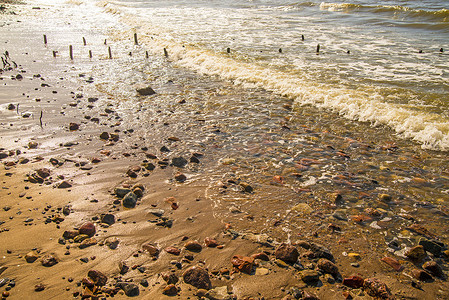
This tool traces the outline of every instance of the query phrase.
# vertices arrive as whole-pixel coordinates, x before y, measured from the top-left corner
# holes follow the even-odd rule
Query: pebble
[[[32,263],[38,259],[39,257],[38,253],[35,251],[31,251],[29,252],[25,255],[25,259],[27,263]]]
[[[117,237],[109,237],[111,238],[107,238],[105,242],[105,245],[112,250],[115,250],[118,246],[120,241],[119,240]]]
[[[208,247],[212,247],[210,248],[216,247],[218,246],[218,242],[214,239],[208,237],[206,238],[205,239],[205,245]]]
[[[304,270],[300,272],[299,273],[300,277],[302,281],[303,281],[307,284],[315,284],[319,279],[319,274],[317,271],[313,270]]]
[[[69,188],[73,186],[69,183],[70,182],[65,181],[63,181],[57,185],[57,188],[62,189]]]
[[[331,261],[324,258],[322,258],[318,260],[317,264],[318,270],[319,268],[322,272],[327,273],[334,275],[338,275],[339,273],[338,267],[332,262]]]
[[[275,257],[284,261],[287,263],[296,263],[297,260],[299,256],[299,253],[297,249],[293,246],[289,244],[283,243],[275,250]]]
[[[150,256],[157,257],[159,255],[160,251],[157,247],[153,245],[149,242],[142,244],[142,249],[150,254]]]
[[[126,296],[130,297],[134,297],[139,295],[140,293],[139,287],[135,284],[133,283],[121,282],[116,285],[119,287],[123,290]]]
[[[364,281],[364,280],[362,277],[355,275],[343,279],[343,280],[342,284],[352,288],[359,288],[363,287]]]
[[[131,189],[127,188],[115,188],[114,191],[114,193],[117,197],[122,198],[130,192],[131,192]]]
[[[388,257],[384,257],[380,260],[382,261],[389,265],[396,271],[402,271],[403,267],[404,268],[400,263],[399,261],[394,258]]]
[[[429,273],[424,270],[417,269],[413,269],[412,272],[412,276],[416,279],[417,279],[421,281],[429,281],[433,280],[433,278]]]
[[[173,284],[170,284],[166,286],[163,290],[163,294],[170,296],[174,296],[177,295],[178,291],[177,287]]]
[[[105,224],[111,225],[115,223],[115,216],[112,214],[103,214],[101,217],[101,222],[103,223],[107,223]]]
[[[407,256],[410,260],[415,261],[420,261],[424,259],[427,255],[422,245],[417,245],[419,246],[415,246],[409,249],[405,252],[405,256]]]
[[[48,254],[44,256],[41,261],[42,265],[46,267],[50,267],[55,265],[60,261],[55,256],[51,254]]]
[[[202,249],[202,247],[200,243],[196,241],[187,241],[184,246],[187,250],[195,252],[200,252]]]
[[[146,86],[148,87],[138,88],[137,87],[136,91],[139,95],[143,96],[147,96],[156,94],[156,93],[150,86]]]
[[[35,285],[34,289],[36,292],[43,291],[45,289],[45,285],[43,284],[39,284]]]
[[[186,175],[183,174],[179,172],[175,174],[174,178],[176,181],[181,183],[186,181],[187,178]]]
[[[166,273],[162,273],[161,275],[163,279],[163,280],[167,282],[167,284],[176,284],[179,280],[178,276],[176,274],[168,272],[164,272]]]
[[[211,288],[211,283],[209,275],[207,271],[201,267],[199,266],[192,266],[187,269],[183,274],[183,278],[185,283],[189,284],[199,289],[203,289],[208,290]]]
[[[96,232],[96,228],[94,224],[90,222],[86,222],[88,223],[84,223],[79,229],[79,234],[85,234],[89,236],[90,237],[94,236]]]
[[[122,201],[123,206],[127,208],[133,208],[136,206],[138,198],[136,194],[133,192],[128,192],[130,193],[126,194]]]
[[[376,278],[368,278],[364,280],[363,287],[367,294],[373,297],[388,300],[392,300],[396,298],[391,294],[391,293],[387,285]]]
[[[89,270],[88,273],[88,277],[93,281],[96,286],[102,286],[106,285],[108,279],[106,275],[101,272],[97,270]]]
[[[238,255],[234,255],[231,259],[231,262],[233,266],[241,272],[249,274],[252,272],[254,262],[254,258],[249,257],[245,256]]]
[[[170,246],[166,248],[165,249],[166,252],[171,254],[174,255],[180,255],[181,250],[175,247],[171,246]]]

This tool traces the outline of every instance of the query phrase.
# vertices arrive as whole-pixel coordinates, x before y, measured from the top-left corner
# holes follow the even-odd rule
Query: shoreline
[[[397,298],[420,299],[430,294],[437,299],[449,291],[445,277],[449,253],[445,253],[448,233],[436,223],[426,224],[419,213],[426,208],[424,200],[414,209],[403,212],[400,202],[413,203],[401,186],[381,189],[372,181],[390,180],[384,168],[368,166],[358,172],[347,161],[376,156],[418,166],[425,160],[407,149],[403,150],[393,143],[381,147],[357,141],[313,127],[313,109],[303,124],[295,125],[281,114],[292,109],[281,106],[270,112],[276,120],[285,120],[285,124],[266,127],[273,137],[261,135],[264,144],[236,141],[234,145],[221,140],[234,138],[229,124],[236,121],[208,112],[198,113],[204,104],[192,91],[192,97],[180,83],[166,83],[157,78],[150,84],[158,94],[137,98],[142,102],[128,104],[106,90],[100,92],[102,78],[91,77],[90,70],[116,64],[122,58],[89,60],[86,55],[72,62],[61,52],[53,60],[50,46],[42,46],[39,24],[50,11],[45,7],[30,15],[31,5],[26,5],[28,11],[5,21],[14,34],[7,33],[11,59],[17,60],[19,67],[2,72],[0,83],[7,87],[0,93],[3,166],[1,180],[0,241],[3,245],[0,278],[8,278],[0,291],[9,293],[8,299],[43,297],[47,299],[89,298],[113,296],[119,299],[138,294],[143,299],[185,298],[236,299],[317,299],[349,299]],[[315,158],[304,158],[292,169],[286,168],[278,175],[271,169],[256,168],[263,146],[279,161],[289,152],[276,143],[276,139],[297,138],[295,130],[306,136],[305,148],[309,146]],[[440,254],[425,253],[415,260],[398,256],[399,252],[387,252],[383,234],[396,226],[400,235],[409,234],[405,249],[397,242],[400,251],[414,248],[423,236],[443,243]],[[338,186],[313,190],[313,185],[322,177],[320,168],[327,160],[339,163],[342,174],[331,178]],[[234,101],[220,96],[233,85],[217,81],[210,84],[211,95],[200,91],[210,103],[212,113],[221,101]],[[433,274],[431,283],[416,279],[415,273],[425,261],[433,261],[443,269],[443,280]],[[431,176],[422,171],[422,176],[411,179],[410,189],[423,190],[432,188]],[[168,70],[171,65],[151,56],[150,61],[172,77],[181,74],[181,70]],[[189,275],[182,276],[192,265],[206,271],[189,283]],[[96,233],[76,238],[86,223],[93,223]],[[51,266],[43,266],[42,259],[50,253],[59,262]],[[133,192],[130,207],[123,207],[123,191]],[[346,152],[324,146],[330,141],[340,145],[349,145]],[[266,97],[266,92],[247,91],[245,97]],[[71,25],[66,25],[59,34],[66,37],[80,32],[63,32]],[[436,209],[445,221],[445,204]],[[26,254],[37,257],[31,264],[25,261]],[[143,57],[144,49],[135,46],[134,51]],[[240,147],[241,157],[228,149]],[[196,118],[193,124],[181,122],[190,118]],[[102,283],[102,274],[108,277],[106,287]],[[173,97],[176,101],[164,102],[164,97]],[[38,122],[41,110],[43,125]],[[227,92],[239,94],[243,89]],[[31,41],[25,46],[20,39]],[[100,274],[87,274],[96,269]],[[88,41],[95,39],[86,34]]]

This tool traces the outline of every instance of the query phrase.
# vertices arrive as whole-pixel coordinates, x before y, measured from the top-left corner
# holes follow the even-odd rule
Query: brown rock
[[[45,168],[41,168],[41,169],[36,170],[36,173],[41,177],[45,179],[45,178],[49,177],[51,173],[49,169]]]
[[[187,178],[185,175],[179,172],[175,174],[174,179],[178,182],[185,182]]]
[[[184,282],[193,286],[199,289],[206,289],[206,290],[210,289],[211,285],[210,278],[208,273],[206,270],[199,266],[192,266],[185,271],[183,275]]]
[[[87,238],[85,239],[80,243],[79,248],[82,249],[92,246],[97,244],[97,240],[94,238]]]
[[[176,284],[179,280],[178,276],[176,274],[168,272],[166,272],[161,274],[162,278],[168,283],[166,284]]]
[[[203,249],[202,248],[201,244],[196,241],[188,241],[184,246],[187,250],[195,252],[199,252]]]
[[[46,267],[50,267],[56,265],[59,261],[56,257],[51,254],[48,254],[44,256],[41,261],[42,265]]]
[[[427,255],[422,245],[418,245],[418,246],[413,247],[406,251],[405,254],[410,260],[415,261],[420,261],[424,259]]]
[[[244,273],[250,274],[252,271],[254,260],[254,258],[238,255],[234,255],[231,260],[231,262],[235,268]]]
[[[208,237],[206,238],[205,239],[205,245],[208,247],[212,247],[210,248],[216,247],[218,246],[218,242],[214,239]]]
[[[142,248],[143,250],[148,252],[151,256],[156,257],[159,255],[160,251],[157,247],[153,245],[149,242],[142,244]]]
[[[295,263],[299,257],[299,253],[297,249],[293,246],[289,244],[283,243],[275,250],[275,257],[284,261],[284,262],[291,263]]]
[[[32,263],[38,259],[39,257],[39,256],[35,251],[31,251],[25,255],[25,259],[27,263]]]
[[[69,183],[70,182],[65,181],[63,181],[57,185],[57,188],[62,189],[69,188],[73,186]]]
[[[317,266],[322,272],[331,274],[332,275],[338,275],[339,273],[338,267],[332,262],[324,258],[322,258],[318,260]]]
[[[120,263],[119,261],[119,273],[123,275],[127,273],[129,271],[129,267],[126,263],[126,262],[121,261]]]
[[[427,271],[434,276],[439,277],[443,277],[443,272],[441,267],[434,261],[429,261],[425,263],[424,263],[422,267],[423,269]]]
[[[345,285],[352,288],[359,288],[363,286],[364,284],[364,280],[362,277],[355,275],[343,279],[343,285]]]
[[[79,236],[79,231],[75,230],[68,230],[63,233],[63,238],[66,239],[74,239],[78,234]]]
[[[152,95],[157,93],[149,86],[145,87],[136,89],[137,93],[142,96],[147,96]]]
[[[424,226],[415,223],[410,226],[405,229],[407,229],[415,233],[426,237],[431,239],[435,239],[436,237],[433,233],[429,232]]]
[[[79,228],[79,234],[85,234],[89,236],[90,237],[94,236],[96,232],[96,229],[94,224],[90,222],[88,222],[84,224]]]
[[[166,248],[165,249],[166,252],[171,254],[174,255],[180,255],[181,250],[175,247],[171,246],[170,246]]]
[[[105,276],[102,272],[95,270],[92,270],[88,271],[88,277],[93,281],[96,286],[102,286],[106,285],[108,279],[106,275]]]
[[[308,292],[304,290],[302,292],[302,298],[300,299],[305,300],[321,300],[318,297],[310,292]]]
[[[432,281],[433,279],[433,277],[429,273],[424,270],[417,269],[413,269],[412,272],[412,276],[417,279],[421,281]]]
[[[393,258],[389,257],[385,257],[380,260],[382,261],[389,265],[396,271],[402,271],[404,267],[401,265],[399,261]]]
[[[387,285],[376,278],[368,278],[364,280],[363,287],[367,294],[373,297],[380,299],[391,300],[396,298],[391,294],[391,293]]]
[[[36,292],[43,291],[45,289],[45,285],[43,284],[37,284],[34,289]]]
[[[170,284],[166,286],[163,290],[163,294],[170,296],[174,296],[177,295],[178,291],[177,287],[173,284]]]
[[[100,139],[104,140],[108,140],[109,138],[109,133],[107,132],[102,132],[100,135]]]

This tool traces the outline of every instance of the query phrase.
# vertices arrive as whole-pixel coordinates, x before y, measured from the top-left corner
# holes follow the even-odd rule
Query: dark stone
[[[79,124],[75,123],[70,123],[69,126],[69,130],[71,131],[75,131],[79,129]]]
[[[303,281],[308,284],[313,284],[319,281],[319,275],[317,271],[313,270],[304,270],[300,272],[300,276]]]
[[[176,284],[179,280],[178,276],[176,274],[168,272],[161,274],[162,278],[168,283],[166,284]]]
[[[424,263],[422,267],[425,270],[429,272],[434,276],[442,278],[443,277],[443,273],[442,269],[438,264],[437,262],[433,261],[429,261],[425,263]]]
[[[175,177],[174,177],[177,182],[185,182],[187,178],[184,174],[177,172],[179,173],[175,174]]]
[[[56,257],[50,254],[48,254],[44,256],[41,261],[42,265],[46,267],[50,267],[56,265],[59,261]]]
[[[99,286],[103,286],[106,285],[108,279],[106,275],[105,275],[99,271],[95,270],[91,270],[89,271],[88,272],[88,277],[93,281],[95,285]]]
[[[174,296],[177,295],[178,291],[177,287],[173,284],[170,284],[166,286],[163,290],[163,294],[170,296]]]
[[[138,296],[140,292],[139,289],[139,288],[136,284],[132,283],[123,282],[119,282],[116,286],[122,289],[124,292],[126,296],[131,297]]]
[[[57,188],[62,189],[68,188],[72,187],[72,185],[66,181],[63,181],[57,185]]]
[[[85,234],[89,236],[90,237],[94,236],[96,232],[96,229],[94,224],[90,222],[88,222],[84,224],[79,228],[79,234]]]
[[[156,94],[156,92],[149,86],[146,87],[137,89],[136,88],[137,93],[142,96],[147,96]]]
[[[429,240],[425,238],[420,238],[419,242],[418,244],[422,246],[423,246],[424,250],[429,252],[436,256],[439,256],[443,250],[443,247],[436,242],[432,240]]]
[[[114,192],[117,197],[122,198],[127,194],[132,191],[130,190],[132,189],[124,188],[115,188]]]
[[[339,273],[338,267],[332,262],[327,259],[323,258],[322,258],[318,260],[317,266],[322,272],[331,274],[332,275],[338,275]]]
[[[188,161],[185,158],[181,157],[176,157],[172,159],[172,161],[171,165],[176,167],[183,168],[186,164],[187,166]]]
[[[171,254],[174,255],[180,255],[180,251],[181,253],[180,249],[179,249],[175,247],[171,246],[166,248],[165,249],[166,252]]]
[[[205,289],[207,290],[211,288],[211,283],[209,275],[207,271],[201,267],[199,266],[192,266],[185,271],[183,275],[184,282],[193,286],[199,289]]]
[[[104,140],[108,140],[109,138],[109,133],[107,132],[102,132],[100,135],[100,139]]]
[[[343,285],[345,285],[352,288],[359,288],[363,286],[364,284],[364,280],[362,277],[355,275],[343,279]]]
[[[195,252],[200,252],[202,250],[202,246],[196,241],[188,241],[184,246],[186,249]]]
[[[111,225],[115,223],[115,216],[111,214],[104,214],[103,216],[102,214],[101,221],[103,223],[107,223],[105,224]]]
[[[433,279],[433,277],[429,273],[424,270],[417,269],[413,269],[412,272],[413,277],[418,280],[426,282],[434,280]]]
[[[138,199],[137,195],[132,192],[130,192],[123,198],[122,202],[123,206],[127,208],[133,208],[136,206],[137,200]]]
[[[287,263],[296,263],[297,260],[299,256],[299,253],[297,249],[293,246],[289,244],[283,243],[275,250],[275,257],[282,260]]]

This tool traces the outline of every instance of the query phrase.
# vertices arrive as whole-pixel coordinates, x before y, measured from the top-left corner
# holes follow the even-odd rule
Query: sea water
[[[388,126],[403,138],[412,139],[424,148],[436,150],[449,150],[449,43],[449,2],[433,0],[421,1],[335,1],[331,2],[311,1],[302,2],[281,0],[216,0],[118,1],[106,0],[98,3],[113,13],[118,14],[141,35],[151,38],[151,46],[158,51],[166,48],[178,66],[189,68],[208,75],[214,75],[251,87],[260,87],[292,99],[297,106],[308,105],[331,110],[353,120],[366,121],[376,126]]]

